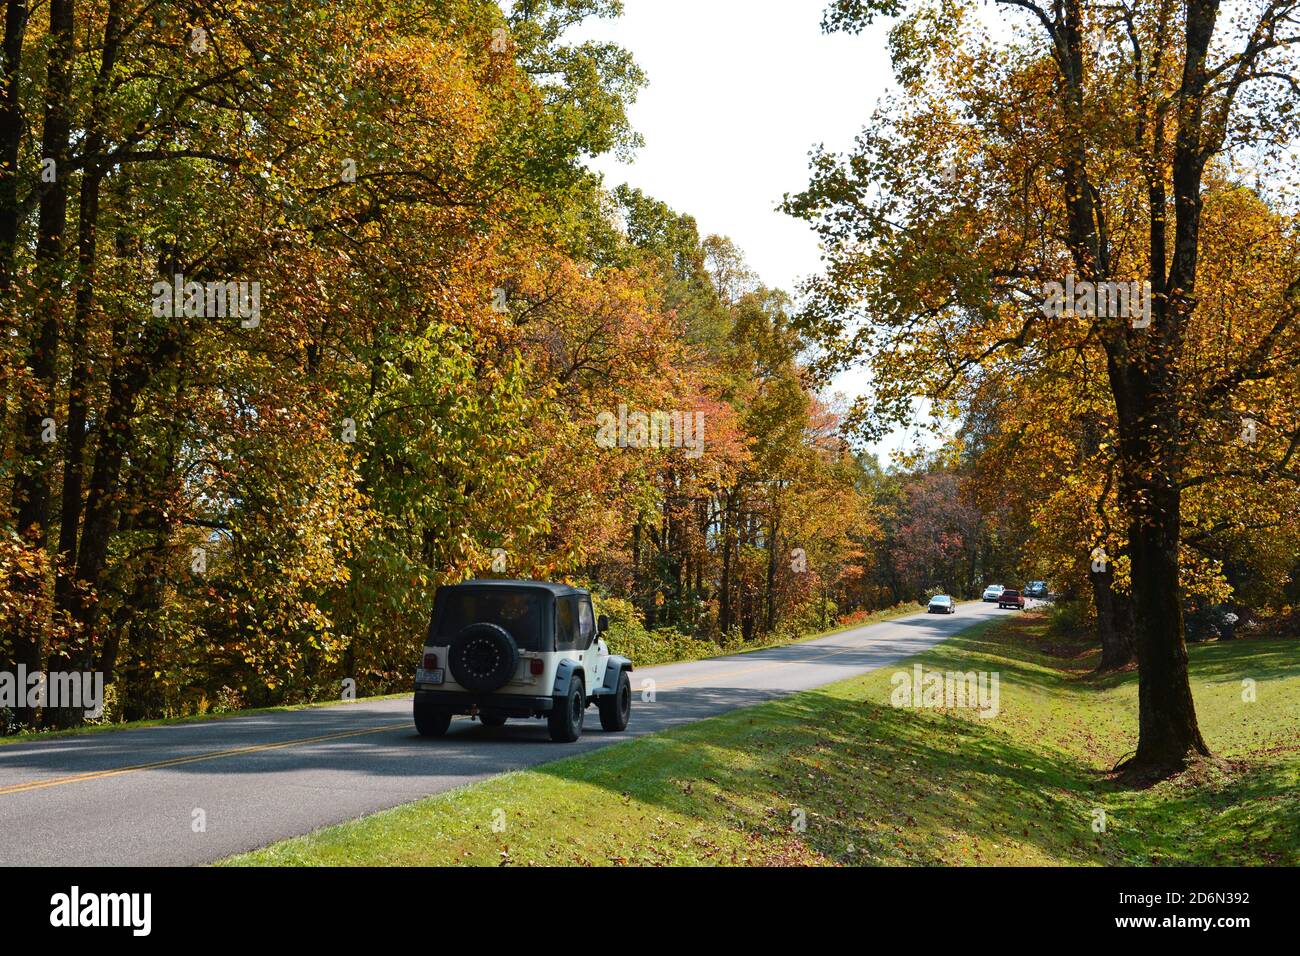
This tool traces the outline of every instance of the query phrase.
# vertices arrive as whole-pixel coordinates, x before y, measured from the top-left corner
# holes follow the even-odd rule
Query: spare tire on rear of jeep
[[[478,692],[490,692],[503,686],[514,675],[520,660],[517,644],[508,631],[496,624],[483,622],[468,625],[452,639],[448,654],[448,665],[452,676],[463,688]]]

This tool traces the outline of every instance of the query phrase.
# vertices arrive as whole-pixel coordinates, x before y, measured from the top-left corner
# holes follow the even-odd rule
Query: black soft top
[[[559,599],[580,596],[586,598],[589,592],[567,585],[541,581],[486,579],[468,581],[454,585],[445,585],[439,588],[430,620],[427,641],[435,643],[472,621],[464,618],[464,605],[477,608],[470,615],[475,620],[486,620],[506,627],[522,649],[541,651],[555,650],[555,609]],[[536,605],[536,609],[511,621],[499,620],[491,605],[500,604],[503,608],[512,603],[504,599],[510,596],[520,597],[521,593],[528,595],[529,603]],[[453,621],[445,620],[450,613]]]
[[[544,590],[555,596],[563,596],[588,593],[587,591],[567,585],[541,581],[529,580],[475,579],[455,585],[445,585],[450,589],[473,588],[502,588]]]

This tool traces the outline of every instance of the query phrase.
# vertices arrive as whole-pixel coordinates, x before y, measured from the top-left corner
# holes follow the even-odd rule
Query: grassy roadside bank
[[[646,659],[646,655],[637,655],[637,648],[614,648],[615,652],[630,656],[640,666],[693,661],[716,656],[727,656],[808,641],[853,629],[920,612],[925,608],[914,604],[902,604],[866,615],[850,623],[793,639],[781,638],[740,643],[719,644],[702,640],[679,641],[668,650],[675,652]],[[336,706],[347,703],[395,699],[407,696],[409,692],[398,693],[358,698],[353,701],[333,700],[283,705],[115,723],[98,723],[70,729],[33,731],[10,735],[0,735],[0,746],[95,733],[229,719],[255,715]]]
[[[1027,614],[970,630],[896,667],[454,791],[223,861],[232,865],[781,864],[937,864],[1090,865],[1298,864],[1300,855],[1300,642],[1244,641],[1190,647],[1192,680],[1203,731],[1218,759],[1144,791],[1122,789],[1107,773],[1136,738],[1137,681],[1135,672],[1092,678],[1092,651],[1046,641],[1043,619]],[[986,671],[999,674],[999,713],[987,720],[968,710],[920,710],[890,706],[891,675],[915,662],[934,670]],[[1246,680],[1254,682],[1255,702],[1242,699]]]

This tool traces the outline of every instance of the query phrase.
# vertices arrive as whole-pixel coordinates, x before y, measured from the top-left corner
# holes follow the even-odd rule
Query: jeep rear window
[[[508,631],[522,650],[542,650],[543,621],[547,595],[541,592],[527,590],[485,589],[481,590],[457,588],[446,590],[440,594],[433,622],[435,643],[445,644],[468,625],[476,623],[491,623],[502,627]]]

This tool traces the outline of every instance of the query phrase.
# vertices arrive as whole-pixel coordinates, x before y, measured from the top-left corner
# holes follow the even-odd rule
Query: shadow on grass
[[[1117,865],[1127,863],[1294,864],[1300,833],[1297,818],[1300,754],[1276,764],[1242,763],[1219,779],[1186,780],[1141,793],[1124,788],[1084,759],[1056,748],[1040,724],[1059,734],[1063,723],[1090,725],[1098,708],[1069,709],[1071,700],[1105,707],[1108,689],[1137,681],[1134,673],[1112,674],[1105,687],[1079,682],[1077,674],[1047,667],[1043,656],[1013,628],[960,636],[916,658],[927,670],[995,670],[1030,723],[1010,724],[888,706],[888,687],[877,678],[863,701],[859,684],[798,695],[608,751],[595,761],[564,761],[535,768],[538,773],[596,786],[717,825],[735,827],[738,819],[766,839],[789,839],[792,814],[804,813],[808,826],[801,839],[827,857],[849,863],[941,864],[1002,862]],[[1297,676],[1294,646],[1193,648],[1194,681],[1234,679],[1239,676]],[[1109,822],[1104,834],[1093,831],[1100,810]],[[1115,734],[1114,716],[1107,716],[1101,735]]]
[[[1209,681],[1239,681],[1245,678],[1261,680],[1295,676],[1300,669],[1300,641],[1281,639],[1252,639],[1189,645],[1189,654],[1195,679]]]
[[[642,741],[639,747],[608,751],[599,761],[565,761],[536,768],[537,772],[598,786],[677,812],[724,824],[736,817],[763,820],[762,835],[778,839],[790,836],[791,814],[802,810],[809,821],[805,838],[821,853],[855,862],[954,863],[952,841],[971,846],[998,843],[1029,845],[1062,862],[1105,862],[1101,848],[1087,845],[1092,835],[1087,807],[1108,786],[1079,764],[1059,755],[1033,750],[984,725],[941,713],[920,713],[813,692],[769,704],[759,709]]]

